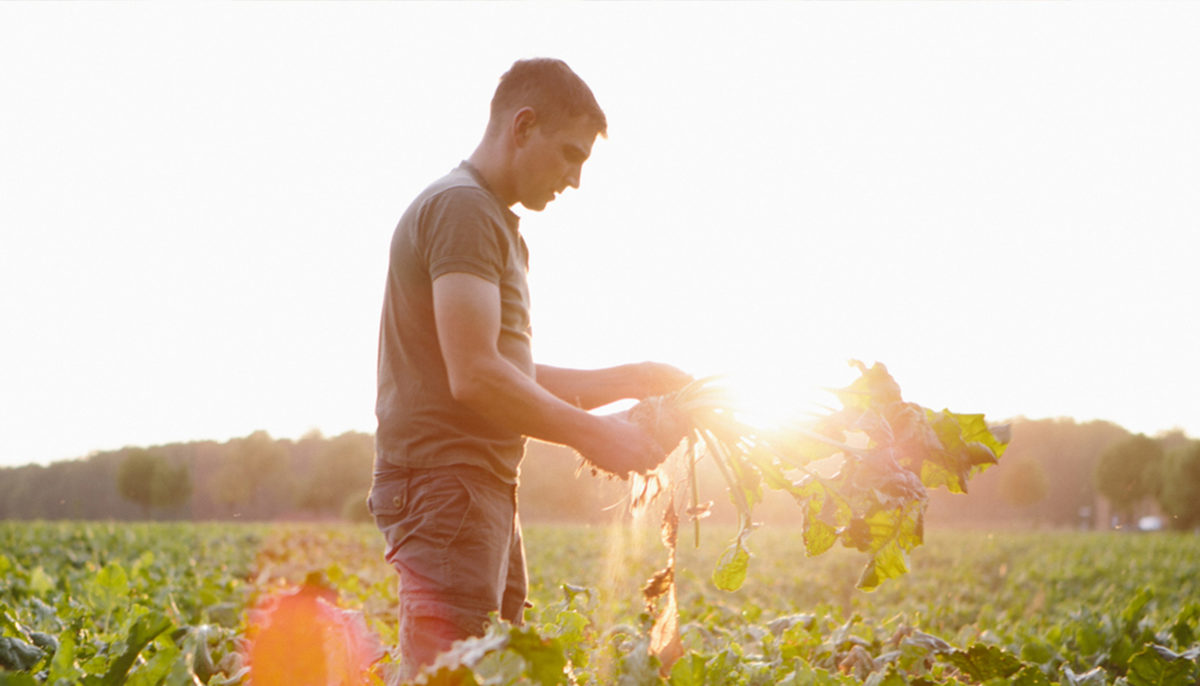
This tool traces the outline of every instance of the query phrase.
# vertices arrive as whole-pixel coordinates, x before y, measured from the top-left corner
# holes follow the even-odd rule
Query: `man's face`
[[[567,122],[552,131],[541,125],[534,125],[518,157],[518,201],[528,209],[540,211],[560,193],[568,187],[579,188],[582,165],[588,159],[597,134],[594,125],[583,116]]]

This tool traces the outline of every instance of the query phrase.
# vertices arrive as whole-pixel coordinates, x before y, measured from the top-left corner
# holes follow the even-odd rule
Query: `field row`
[[[718,590],[708,576],[732,531],[708,527],[694,549],[689,529],[681,539],[676,583],[685,656],[665,675],[647,652],[650,623],[639,588],[666,560],[653,522],[607,527],[527,527],[532,608],[524,629],[495,625],[486,637],[449,656],[440,673],[444,683],[714,684],[857,683],[1197,684],[1200,647],[1200,536],[1055,533],[1005,534],[932,532],[910,558],[911,572],[868,594],[854,589],[864,558],[854,550],[836,549],[815,559],[806,558],[795,530],[760,529],[747,541],[754,554],[743,589],[732,594]],[[40,523],[0,522],[0,684],[235,684],[253,682],[326,683],[377,681],[391,670],[396,633],[395,573],[381,560],[380,538],[370,526]],[[289,648],[276,670],[299,670],[304,677],[270,672],[273,641]],[[278,633],[284,625],[309,627],[306,634]],[[362,677],[346,677],[369,662],[375,665]]]

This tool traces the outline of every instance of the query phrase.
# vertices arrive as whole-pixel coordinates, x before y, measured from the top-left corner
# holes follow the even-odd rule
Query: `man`
[[[512,205],[540,211],[568,186],[576,189],[596,136],[606,134],[606,119],[586,84],[560,60],[536,59],[516,62],[497,85],[484,138],[468,160],[420,193],[401,218],[392,240],[379,343],[376,464],[369,506],[387,542],[387,557],[400,574],[400,644],[404,678],[410,678],[458,639],[483,633],[490,611],[513,623],[521,623],[526,593],[526,571],[516,501],[518,470],[527,436],[569,446],[597,465],[619,475],[649,470],[663,461],[663,451],[646,431],[616,415],[594,415],[586,411],[622,398],[640,398],[678,390],[690,377],[667,364],[643,363],[598,370],[575,370],[536,365],[531,356],[527,252]]]

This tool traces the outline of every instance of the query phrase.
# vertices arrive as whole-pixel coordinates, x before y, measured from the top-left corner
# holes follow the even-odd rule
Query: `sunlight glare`
[[[765,429],[779,428],[798,421],[805,421],[835,402],[831,394],[812,381],[798,381],[797,375],[785,373],[754,373],[742,372],[718,378],[718,382],[728,390],[732,404],[739,418],[752,426]]]

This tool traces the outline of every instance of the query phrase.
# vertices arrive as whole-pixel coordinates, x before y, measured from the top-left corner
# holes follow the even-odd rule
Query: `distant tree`
[[[1131,522],[1134,508],[1147,497],[1158,496],[1162,475],[1163,448],[1159,442],[1142,434],[1138,434],[1114,444],[1101,454],[1095,473],[1097,488],[1110,502],[1124,522]]]
[[[1200,441],[1192,441],[1167,452],[1163,466],[1163,478],[1159,501],[1163,509],[1171,518],[1172,528],[1189,529],[1200,525]]]
[[[300,498],[301,505],[308,509],[331,514],[341,513],[345,502],[351,498],[365,499],[371,480],[374,455],[374,441],[372,435],[354,432],[348,432],[333,438],[323,440],[324,444],[316,455]]]
[[[1010,462],[1002,462],[999,468],[1001,472],[999,486],[1001,495],[1008,504],[1021,508],[1028,508],[1043,501],[1049,493],[1049,482],[1045,470],[1039,462],[1026,456],[1018,456]]]
[[[216,478],[214,498],[219,502],[238,511],[237,513],[247,517],[268,517],[287,510],[292,506],[295,487],[288,450],[284,444],[271,438],[266,431],[258,430],[243,438],[235,439],[229,442]]]
[[[1159,442],[1163,449],[1164,455],[1171,452],[1176,449],[1186,447],[1194,440],[1187,436],[1183,429],[1175,428],[1158,434],[1153,437]]]
[[[138,448],[129,451],[119,465],[117,475],[117,486],[122,497],[140,506],[144,517],[148,518],[151,509],[183,504],[191,495],[191,480],[186,465],[174,466],[162,455]]]
[[[973,479],[968,495],[953,494],[940,489],[931,491],[927,523],[935,526],[948,523],[958,526],[967,523],[986,525],[1032,517],[1047,525],[1073,527],[1079,525],[1083,511],[1093,511],[1098,497],[1094,476],[1099,457],[1107,447],[1130,436],[1128,431],[1110,422],[1094,421],[1081,424],[1066,418],[1031,420],[1017,417],[1013,421],[1012,442],[998,465]],[[1046,498],[1019,510],[1003,494],[1002,482],[1012,476],[1006,466],[1025,459],[1036,461],[1045,474],[1048,488]]]

